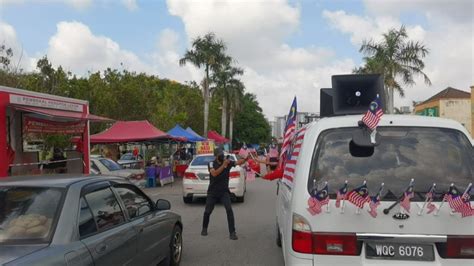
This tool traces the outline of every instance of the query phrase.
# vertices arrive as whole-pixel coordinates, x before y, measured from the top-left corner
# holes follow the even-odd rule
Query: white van
[[[364,147],[355,145],[353,139],[359,129],[358,124],[362,114],[325,118],[308,125],[299,132],[293,144],[292,156],[286,167],[284,177],[278,182],[277,215],[277,244],[281,245],[286,265],[456,265],[474,265],[474,216],[463,217],[460,213],[453,211],[443,197],[452,185],[463,193],[474,179],[474,156],[473,141],[464,127],[456,121],[420,116],[384,115],[377,129],[378,135],[376,147]],[[365,184],[370,196],[375,196],[383,184],[383,189],[380,194],[380,204],[371,215],[368,201],[361,209],[347,199],[336,203],[337,191],[343,188],[347,180],[347,193]],[[327,183],[329,197],[324,201],[317,201],[321,208],[312,211],[309,205],[314,204],[310,197],[323,190]],[[414,194],[408,203],[409,211],[400,207],[400,200],[412,181]],[[436,183],[433,203],[425,204],[425,198],[432,187]],[[428,210],[427,205],[431,205],[435,210]]]

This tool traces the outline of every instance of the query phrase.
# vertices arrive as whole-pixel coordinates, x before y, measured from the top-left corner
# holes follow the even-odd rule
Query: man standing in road
[[[231,205],[229,186],[229,174],[232,167],[244,164],[247,160],[247,158],[241,159],[236,162],[231,161],[228,157],[225,158],[223,149],[219,148],[214,149],[215,160],[208,165],[210,174],[210,182],[207,194],[206,204],[203,221],[203,226],[201,234],[203,236],[207,236],[207,230],[209,223],[210,216],[217,201],[220,201],[224,206],[226,210],[229,230],[230,235],[230,239],[234,240],[238,239],[235,229],[234,214]]]

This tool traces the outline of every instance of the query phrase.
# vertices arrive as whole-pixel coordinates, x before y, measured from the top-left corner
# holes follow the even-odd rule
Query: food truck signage
[[[85,121],[73,122],[59,122],[42,119],[33,117],[25,116],[24,118],[23,129],[25,134],[32,133],[37,133],[44,134],[42,133],[61,134],[77,134],[79,135],[83,133],[86,125]]]
[[[199,141],[201,142],[196,142],[196,153],[199,154],[207,154],[211,153],[211,155],[214,151],[214,142],[210,141]]]
[[[65,110],[77,112],[83,112],[83,105],[67,102],[59,101],[51,99],[40,98],[22,95],[10,94],[10,103],[13,104],[38,107],[54,109],[61,110]]]

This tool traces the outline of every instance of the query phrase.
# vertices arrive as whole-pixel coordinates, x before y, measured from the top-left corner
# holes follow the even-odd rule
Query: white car
[[[204,154],[202,155],[197,155],[191,162],[184,174],[182,185],[183,189],[183,201],[186,203],[192,203],[193,198],[206,197],[209,185],[210,175],[208,167],[209,163],[215,160],[214,154]],[[244,202],[244,198],[246,190],[246,176],[245,171],[241,166],[232,167],[229,177],[229,188],[231,195],[235,198],[237,202]],[[237,161],[235,154],[225,154],[225,156],[230,156],[230,160]]]
[[[143,169],[123,169],[119,164],[112,160],[101,156],[91,156],[91,166],[90,164],[92,174],[97,174],[109,176],[121,177],[131,179],[139,180],[143,179],[145,174]]]
[[[133,169],[140,168],[140,165],[143,164],[144,161],[142,156],[140,155],[137,156],[139,157],[135,157],[132,153],[125,153],[127,154],[123,154],[117,162],[118,164],[122,166],[122,168],[131,168]]]
[[[474,216],[462,217],[461,213],[452,211],[449,203],[441,202],[453,183],[460,196],[474,179],[474,142],[465,128],[457,122],[445,119],[417,116],[387,115],[383,116],[377,129],[376,146],[361,146],[357,139],[362,129],[357,126],[363,115],[351,115],[325,118],[310,124],[301,130],[293,144],[292,163],[287,164],[283,178],[278,182],[276,234],[277,244],[281,246],[286,265],[435,265],[474,266]],[[372,209],[365,195],[376,196],[381,186],[380,204]],[[425,202],[429,190],[436,183],[433,203]],[[410,195],[409,187],[413,188],[413,198],[408,201],[401,200],[406,191]],[[347,198],[337,201],[338,190]],[[347,194],[343,189],[347,179]],[[361,208],[351,202],[358,202],[362,204]],[[400,202],[409,209],[401,208]],[[330,200],[324,200],[327,193]],[[433,210],[428,210],[429,204]]]

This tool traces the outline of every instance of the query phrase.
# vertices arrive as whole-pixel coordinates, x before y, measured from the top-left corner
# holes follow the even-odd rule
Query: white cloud
[[[132,52],[122,49],[118,43],[107,37],[94,35],[89,28],[89,27],[79,22],[61,22],[57,24],[57,32],[49,40],[48,56],[53,64],[62,66],[66,69],[70,70],[81,75],[87,73],[87,71],[94,71],[103,70],[109,67],[121,69],[124,68],[129,70],[139,72],[152,70],[144,63]]]
[[[21,43],[18,39],[15,29],[10,25],[6,23],[0,21],[0,38],[1,45],[5,45],[6,49],[11,48],[13,52],[13,56],[11,60],[10,66],[15,70],[23,69],[24,71],[28,71],[34,69],[35,61],[34,59],[30,58],[24,49]]]
[[[137,1],[135,0],[122,0],[122,2],[128,10],[133,11],[137,10],[138,8]]]
[[[291,5],[285,0],[234,1],[224,0],[193,1],[167,0],[170,14],[177,16],[183,21],[189,44],[197,36],[213,32],[227,44],[229,54],[233,56],[246,71],[242,78],[249,92],[255,93],[267,117],[271,120],[275,117],[287,113],[292,99],[296,94],[300,111],[319,112],[319,87],[324,86],[329,86],[331,75],[335,73],[348,73],[354,66],[353,60],[335,60],[334,52],[330,49],[313,46],[305,47],[292,47],[285,42],[287,38],[298,30],[300,19],[300,10],[298,6]]]
[[[153,68],[153,72],[158,74],[160,76],[166,78],[180,81],[201,80],[203,75],[202,72],[197,69],[193,66],[189,64],[185,66],[181,67],[178,62],[182,55],[178,50],[180,39],[179,34],[172,29],[166,28],[160,32],[156,46],[156,51],[151,55]]]
[[[474,84],[474,73],[473,69],[474,59],[474,24],[470,20],[453,19],[450,13],[453,9],[447,8],[441,16],[445,2],[434,1],[437,5],[429,6],[426,10],[418,11],[426,15],[427,24],[426,28],[419,25],[407,25],[408,37],[413,40],[421,41],[431,50],[425,61],[425,71],[433,82],[431,87],[424,84],[422,79],[418,79],[415,86],[406,88],[406,98],[395,98],[395,105],[411,105],[412,100],[424,100],[449,86],[468,91],[470,85]],[[399,5],[391,1],[377,1],[377,5],[372,0],[367,0],[368,9],[376,16],[361,16],[348,14],[344,11],[323,11],[323,17],[336,29],[350,36],[351,42],[354,46],[359,47],[363,40],[373,39],[379,40],[381,34],[391,28],[398,28],[401,24],[398,16],[402,12],[408,10],[415,13],[426,1],[401,1]],[[460,1],[465,7],[470,5],[466,2]],[[469,14],[473,15],[472,8]],[[435,17],[431,14],[440,14]],[[457,6],[454,10],[460,10]]]
[[[373,17],[364,17],[356,15],[347,14],[346,12],[341,10],[333,11],[323,10],[323,16],[330,24],[334,28],[342,32],[351,36],[351,43],[357,46],[360,46],[364,40],[368,40],[372,39],[377,40],[381,39],[382,34],[393,28],[398,28],[403,24],[397,19],[388,15]],[[417,25],[413,26],[409,25],[406,29],[411,40],[424,40],[425,31],[421,26]]]

